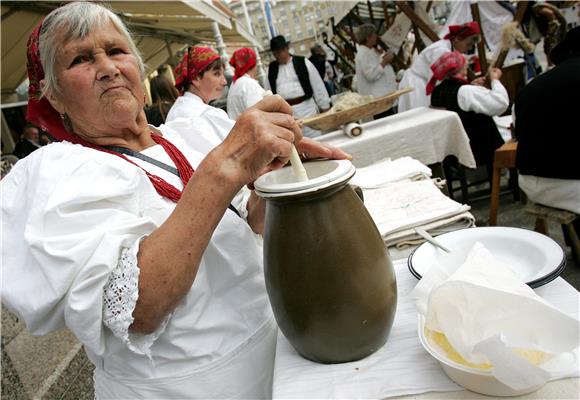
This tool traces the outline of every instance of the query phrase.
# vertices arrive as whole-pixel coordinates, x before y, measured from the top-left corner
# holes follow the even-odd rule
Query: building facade
[[[245,0],[245,4],[252,26],[254,34],[264,48],[262,55],[263,61],[267,64],[272,58],[269,49],[269,42],[272,36],[283,35],[290,44],[290,50],[292,54],[310,56],[310,48],[316,44],[322,44],[322,32],[326,33],[332,38],[331,18],[341,18],[344,14],[345,2],[329,1],[325,0],[313,1]],[[245,16],[242,0],[230,1],[228,5],[235,14],[239,21],[245,21]]]

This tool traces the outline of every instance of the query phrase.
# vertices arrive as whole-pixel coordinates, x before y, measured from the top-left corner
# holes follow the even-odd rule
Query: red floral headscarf
[[[172,201],[176,202],[180,199],[182,192],[161,178],[150,173],[122,154],[88,142],[72,133],[68,132],[59,113],[42,94],[40,86],[40,81],[45,78],[45,74],[40,60],[39,45],[39,39],[43,21],[42,19],[30,35],[27,45],[27,68],[29,80],[29,95],[26,119],[46,131],[53,137],[60,141],[67,141],[117,156],[140,168],[145,172],[158,194]],[[160,135],[151,134],[152,140],[164,148],[177,167],[181,181],[185,187],[194,171],[187,159],[174,145]]]
[[[454,79],[466,82],[465,78],[458,74],[465,65],[466,63],[465,57],[459,51],[447,52],[431,65],[431,68],[433,75],[426,87],[426,94],[430,95],[434,89],[437,82],[451,76]]]
[[[255,66],[257,58],[254,50],[248,47],[239,49],[234,52],[230,61],[231,66],[235,69],[235,73],[233,79],[234,82],[240,77]]]
[[[39,46],[39,38],[43,20],[41,20],[30,35],[27,45],[27,68],[29,80],[29,84],[28,93],[29,95],[26,119],[46,131],[57,140],[65,140],[75,143],[79,143],[80,138],[68,132],[65,128],[62,119],[59,114],[42,94],[40,82],[45,77],[43,68],[40,61]]]
[[[194,46],[189,48],[187,53],[185,53],[182,59],[175,69],[175,86],[179,91],[182,95],[187,85],[191,82],[214,61],[221,57],[212,49],[207,47]]]
[[[445,38],[450,40],[457,37],[461,38],[465,38],[470,36],[477,35],[481,32],[479,24],[475,21],[471,21],[473,22],[468,22],[461,25],[453,25],[449,26],[449,33],[443,37]]]

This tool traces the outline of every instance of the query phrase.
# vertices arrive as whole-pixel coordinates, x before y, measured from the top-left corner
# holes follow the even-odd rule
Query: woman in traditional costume
[[[470,85],[467,80],[467,62],[461,53],[455,51],[445,53],[431,66],[432,76],[426,87],[426,93],[431,96],[431,106],[440,107],[457,113],[470,140],[470,145],[477,165],[485,165],[492,166],[494,153],[504,142],[492,117],[502,114],[509,105],[509,99],[507,91],[499,80],[501,76],[501,70],[497,68],[491,68],[489,72],[491,83],[491,90],[483,86],[484,77]]]
[[[435,42],[428,46],[415,57],[411,66],[405,71],[402,79],[399,84],[399,88],[412,88],[415,90],[398,98],[398,112],[403,112],[414,108],[423,107],[428,107],[430,103],[429,95],[426,94],[425,90],[426,86],[432,75],[430,66],[444,54],[449,52],[456,51],[463,53],[470,52],[479,39],[480,29],[478,22],[469,22],[462,25],[453,25],[449,26],[449,33],[442,39]]]
[[[364,95],[372,95],[376,97],[384,96],[395,91],[397,86],[395,73],[391,63],[394,57],[393,52],[385,52],[376,48],[378,37],[376,31],[376,27],[372,24],[363,24],[357,28],[357,53],[355,59],[355,64],[357,88],[357,92]],[[375,119],[385,117],[393,114],[393,110],[391,109],[374,116]]]
[[[228,92],[227,105],[227,111],[229,116],[232,120],[236,120],[245,110],[260,101],[264,96],[265,91],[256,79],[257,72],[256,63],[257,58],[254,50],[250,48],[242,48],[235,51],[230,59],[230,63],[235,70],[232,84]]]
[[[28,45],[29,101],[27,118],[61,141],[41,148],[19,163],[1,182],[2,207],[2,239],[3,280],[2,303],[21,317],[32,334],[41,335],[66,327],[76,335],[94,366],[95,398],[269,398],[277,330],[265,290],[261,251],[255,239],[264,217],[260,200],[252,195],[245,210],[234,210],[229,206],[237,192],[266,170],[280,167],[288,161],[293,141],[301,153],[340,159],[347,155],[307,139],[303,140],[289,106],[278,96],[270,96],[240,118],[225,140],[206,155],[186,145],[171,124],[162,125],[159,130],[148,125],[144,111],[143,64],[131,37],[119,17],[105,7],[89,2],[72,2],[51,12],[32,33]],[[199,134],[197,126],[189,124],[189,134]]]
[[[180,94],[167,115],[166,122],[174,121],[180,119],[187,119],[196,118],[203,130],[215,132],[219,144],[225,138],[234,124],[225,111],[210,105],[210,102],[219,98],[227,84],[224,73],[224,65],[219,55],[210,47],[194,46],[188,49],[175,69],[175,85]],[[187,141],[191,138],[183,138]]]

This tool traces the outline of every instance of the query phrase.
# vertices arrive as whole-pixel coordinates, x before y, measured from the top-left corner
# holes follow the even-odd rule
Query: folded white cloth
[[[467,212],[471,207],[459,203],[444,195],[431,180],[426,180],[394,182],[377,189],[368,189],[363,191],[365,205],[384,239],[402,231],[406,231],[403,236],[407,235],[409,230],[415,227],[428,227],[427,225],[438,221],[442,221],[460,215],[473,223],[473,216]],[[455,221],[446,221],[450,223]]]
[[[419,227],[426,231],[434,237],[445,233],[472,227],[475,225],[475,218],[469,211],[449,217],[437,220],[420,225]],[[384,237],[384,242],[388,247],[393,246],[400,248],[417,245],[425,242],[425,239],[417,234],[413,228],[397,231]]]
[[[417,308],[425,317],[425,328],[444,334],[451,345],[466,360],[475,364],[492,364],[492,374],[500,381],[516,390],[521,390],[544,383],[553,378],[579,376],[578,351],[580,332],[580,322],[547,302],[539,296],[510,270],[510,266],[499,261],[478,241],[473,247],[462,265],[453,267],[453,263],[444,263],[447,256],[435,262],[423,277],[411,295],[417,299]],[[548,359],[537,365],[515,353],[512,349],[533,350],[549,354]]]
[[[358,186],[364,189],[369,189],[378,188],[392,182],[400,181],[406,179],[429,178],[432,174],[431,169],[426,166],[419,161],[410,157],[402,157],[395,160],[388,158],[370,165],[366,167],[358,168],[350,183]]]

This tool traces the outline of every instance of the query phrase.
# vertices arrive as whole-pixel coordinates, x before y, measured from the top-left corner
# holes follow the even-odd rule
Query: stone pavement
[[[2,308],[2,334],[1,339],[2,353],[1,396],[3,400],[40,399],[83,400],[93,399],[92,378],[93,368],[80,345],[69,331],[64,330],[42,337],[33,337],[27,332],[22,323],[12,314]],[[498,225],[526,228],[532,230],[535,222],[532,217],[524,214],[522,205],[518,202],[514,202],[511,193],[502,195],[498,218]],[[567,267],[562,276],[577,289],[580,289],[580,265],[572,257],[570,248],[567,248]],[[472,212],[478,220],[478,225],[485,225],[488,218],[489,208],[489,198],[471,201]],[[549,228],[551,237],[564,247],[564,241],[561,228],[555,224],[550,224]]]

